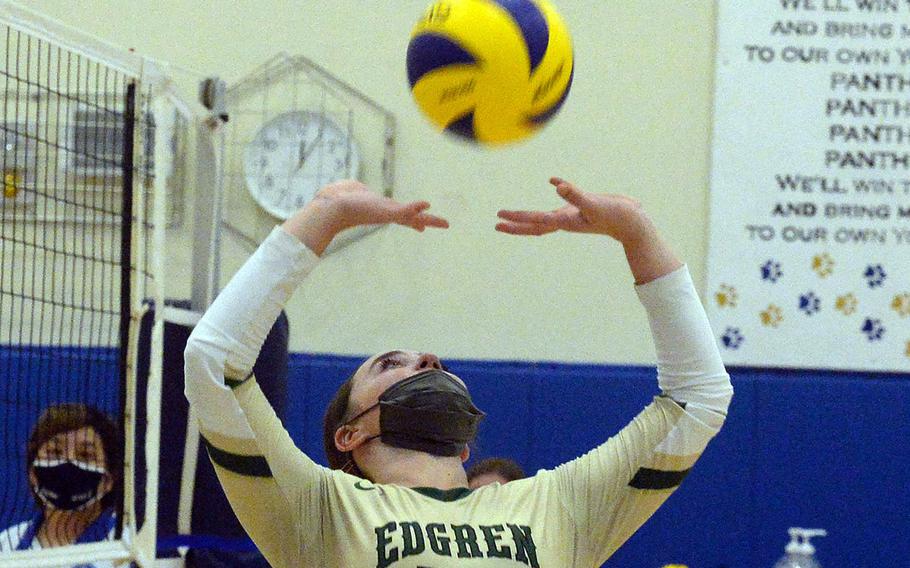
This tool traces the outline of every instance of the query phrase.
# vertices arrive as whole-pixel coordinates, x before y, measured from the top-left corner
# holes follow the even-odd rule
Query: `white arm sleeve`
[[[290,296],[303,279],[318,263],[319,257],[292,235],[277,226],[225,287],[197,325],[188,340],[185,352],[185,393],[204,429],[232,437],[253,438],[253,434],[234,395],[225,384],[224,378],[227,367],[245,376],[250,373],[267,335]]]
[[[683,266],[675,271],[653,281],[636,287],[637,293],[646,310],[656,349],[659,386],[663,393],[684,406],[687,412],[707,425],[717,429],[722,425],[733,394],[730,378],[725,369],[705,312],[696,292],[687,268]]]

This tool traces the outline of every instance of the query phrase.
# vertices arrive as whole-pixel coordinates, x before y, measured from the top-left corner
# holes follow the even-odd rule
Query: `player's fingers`
[[[423,213],[417,216],[419,222],[425,227],[444,228],[449,228],[449,222],[444,218],[429,214]]]
[[[553,232],[557,229],[556,228],[545,224],[527,223],[514,222],[513,221],[496,223],[495,229],[499,232],[513,235],[530,236],[539,236]]]
[[[434,215],[424,214],[420,214],[418,215],[410,216],[404,219],[399,219],[396,223],[410,227],[421,232],[423,232],[427,227],[443,229],[447,229],[450,225],[446,219]]]
[[[426,201],[421,200],[407,203],[400,206],[403,214],[410,215],[416,215],[430,208],[430,203]]]
[[[401,224],[409,226],[422,231],[426,226],[430,226],[440,228],[448,228],[448,222],[444,218],[424,212],[431,206],[428,201],[415,201],[403,205],[398,211],[396,221]]]
[[[564,200],[578,208],[580,211],[586,209],[588,205],[588,197],[584,192],[568,182],[563,181],[557,185],[557,192]]]
[[[553,220],[553,212],[535,211],[501,210],[496,214],[499,218],[520,223],[541,223],[552,224]]]

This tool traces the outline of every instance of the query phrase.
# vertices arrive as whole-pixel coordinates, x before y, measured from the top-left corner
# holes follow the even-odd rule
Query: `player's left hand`
[[[558,194],[567,204],[563,207],[549,211],[499,210],[498,217],[503,220],[496,225],[496,230],[508,234],[538,236],[562,230],[569,232],[605,234],[623,243],[630,242],[641,236],[642,232],[647,230],[650,222],[640,205],[635,199],[622,195],[589,193],[578,188],[573,184],[558,177],[550,178],[550,185],[555,186]]]

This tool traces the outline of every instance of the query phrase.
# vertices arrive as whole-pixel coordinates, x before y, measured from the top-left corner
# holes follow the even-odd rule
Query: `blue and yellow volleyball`
[[[567,98],[573,78],[574,61],[571,37],[561,17],[550,3],[544,0],[450,0],[433,3],[413,29],[407,53],[407,70],[413,96],[420,109],[438,128],[478,143],[494,145],[518,141],[535,133],[555,115]]]

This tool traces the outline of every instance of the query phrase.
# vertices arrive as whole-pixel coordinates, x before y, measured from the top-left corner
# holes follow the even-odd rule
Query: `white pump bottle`
[[[785,555],[775,564],[774,568],[821,568],[819,563],[815,558],[815,548],[810,541],[811,537],[822,536],[826,536],[827,532],[823,529],[809,529],[794,527],[788,530],[791,539],[785,549]]]

